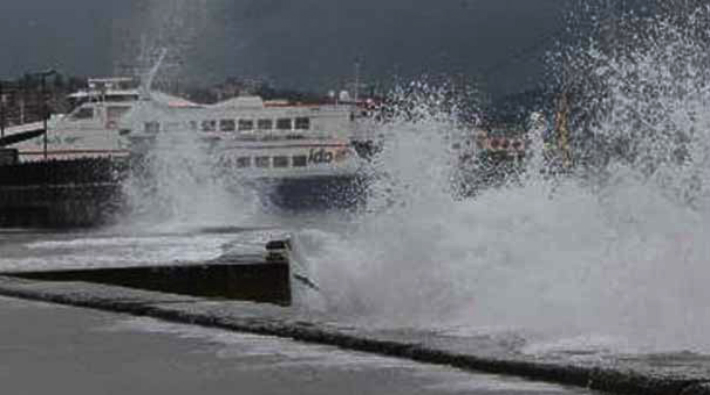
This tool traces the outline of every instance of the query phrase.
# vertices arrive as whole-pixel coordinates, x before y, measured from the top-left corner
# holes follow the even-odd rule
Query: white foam
[[[348,229],[340,231],[304,230],[299,235],[305,257],[333,312],[392,324],[434,327],[441,325],[500,327],[536,332],[559,339],[596,335],[623,339],[643,350],[690,350],[710,352],[710,310],[709,263],[710,165],[710,117],[703,109],[710,99],[710,79],[701,71],[689,73],[706,51],[681,30],[675,30],[691,48],[676,53],[677,43],[658,42],[614,59],[625,74],[609,81],[618,104],[608,113],[600,113],[599,134],[611,138],[628,134],[630,111],[652,114],[663,134],[636,131],[638,157],[615,160],[599,172],[600,180],[574,176],[548,180],[530,176],[522,184],[487,190],[474,199],[456,199],[449,186],[455,170],[449,144],[456,114],[441,110],[437,101],[411,102],[408,108],[426,107],[421,118],[397,118],[382,128],[390,139],[375,166],[370,210]],[[676,133],[686,133],[690,155],[683,164],[669,160]],[[647,96],[642,95],[647,85],[657,89]],[[671,113],[658,112],[657,108],[674,109]],[[682,29],[664,24],[663,29]]]
[[[156,144],[149,149],[141,167],[136,167],[123,188],[131,206],[130,214],[122,220],[121,227],[146,232],[185,232],[202,228],[225,226],[239,226],[246,227],[254,224],[254,216],[259,212],[260,202],[257,191],[251,188],[240,187],[240,180],[233,174],[220,171],[216,157],[210,155],[206,146],[193,131],[177,129],[163,131],[156,137]]]

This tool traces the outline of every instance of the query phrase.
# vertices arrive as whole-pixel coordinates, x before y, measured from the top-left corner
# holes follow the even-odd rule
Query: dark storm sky
[[[81,74],[105,73],[110,69],[111,16],[121,11],[118,5],[121,1],[81,0],[0,0],[0,77],[15,76],[24,72],[54,66],[68,73]]]
[[[225,19],[241,19],[229,39],[228,47],[239,48],[240,57],[251,59],[244,65],[264,68],[277,77],[290,75],[292,79],[301,78],[308,84],[326,83],[335,84],[338,79],[351,76],[355,59],[362,58],[364,74],[386,77],[396,73],[406,78],[421,73],[477,74],[509,58],[510,54],[533,45],[551,32],[558,31],[563,24],[563,0],[365,0],[355,1],[311,0],[256,0],[249,5],[225,14]],[[521,82],[534,75],[538,68],[535,61],[521,61],[496,71],[499,79]],[[539,60],[542,50],[535,54]]]
[[[127,55],[116,48],[138,41],[135,36],[130,39],[121,35],[147,34],[151,18],[144,17],[153,7],[164,7],[171,2],[191,2],[205,9],[204,18],[208,22],[175,31],[190,30],[189,50],[184,53],[184,68],[200,78],[215,81],[230,75],[267,75],[281,85],[320,89],[337,84],[351,77],[355,59],[362,58],[364,75],[369,78],[385,79],[396,74],[406,78],[423,73],[443,73],[475,76],[493,90],[513,91],[535,82],[542,70],[541,61],[545,51],[554,48],[554,39],[540,41],[563,28],[571,0],[239,0],[51,0],[1,0],[0,5],[0,76],[16,76],[24,71],[54,66],[69,74],[88,75],[112,74],[115,63],[130,60],[116,58]],[[512,57],[532,47],[538,48],[527,56]],[[182,24],[190,24],[192,15],[182,15]]]

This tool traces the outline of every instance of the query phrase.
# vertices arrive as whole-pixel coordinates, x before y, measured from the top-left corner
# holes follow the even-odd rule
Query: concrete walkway
[[[710,360],[702,356],[686,355],[671,355],[655,358],[621,356],[602,360],[573,360],[534,357],[518,353],[493,338],[442,339],[431,333],[393,333],[348,327],[326,322],[315,317],[303,316],[296,310],[252,303],[224,302],[86,283],[51,283],[0,277],[0,294],[10,296],[151,317],[171,322],[192,324],[238,332],[281,337],[305,342],[334,346],[346,349],[402,358],[425,363],[444,365],[472,371],[512,375],[622,394],[665,395],[685,395],[710,394]]]
[[[584,395],[587,391],[490,375],[472,374],[451,368],[343,350],[327,346],[309,345],[288,340],[164,322],[149,318],[137,318],[120,314],[11,299],[0,298],[0,387],[3,393],[16,395],[55,394],[132,394],[136,395],[149,394],[278,394],[475,394]]]

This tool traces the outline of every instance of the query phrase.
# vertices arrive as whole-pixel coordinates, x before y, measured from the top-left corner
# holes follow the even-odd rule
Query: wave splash
[[[374,166],[369,209],[349,226],[333,231],[309,229],[298,233],[298,242],[331,312],[388,325],[426,327],[450,326],[511,328],[557,336],[619,336],[646,350],[710,350],[710,307],[708,225],[710,218],[709,126],[710,80],[706,66],[707,43],[697,39],[696,30],[687,28],[657,16],[648,20],[635,20],[639,41],[623,50],[602,51],[596,42],[576,51],[583,52],[584,70],[592,70],[596,88],[579,93],[577,100],[595,101],[585,116],[584,130],[574,130],[572,138],[592,143],[574,146],[575,156],[595,159],[579,165],[571,175],[544,178],[533,168],[518,182],[486,190],[474,198],[461,198],[452,187],[459,171],[451,143],[465,129],[457,123],[456,107],[442,105],[437,89],[407,98],[407,110],[381,126],[387,145]],[[697,15],[708,16],[710,11],[702,8]]]

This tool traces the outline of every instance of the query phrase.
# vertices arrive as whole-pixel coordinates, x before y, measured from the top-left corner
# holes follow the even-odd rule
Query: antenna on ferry
[[[161,48],[159,57],[155,65],[151,69],[144,73],[141,79],[141,87],[140,91],[142,99],[149,99],[151,96],[152,86],[155,78],[167,54],[167,48]]]
[[[355,61],[355,77],[354,96],[354,100],[355,104],[357,104],[359,100],[360,78],[360,71],[361,65],[360,60],[358,57]]]

